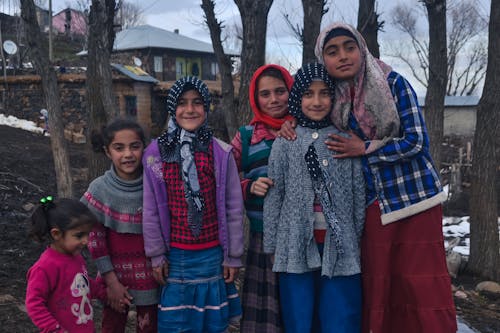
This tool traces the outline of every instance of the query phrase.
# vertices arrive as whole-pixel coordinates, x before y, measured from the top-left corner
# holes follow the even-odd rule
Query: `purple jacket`
[[[238,171],[234,158],[231,151],[232,147],[214,137],[213,142],[214,165],[216,182],[216,203],[219,226],[219,239],[224,251],[224,266],[233,267],[242,267],[241,257],[243,253],[243,201]],[[146,256],[151,257],[153,267],[161,266],[166,260],[165,255],[169,249],[170,241],[170,214],[167,202],[167,192],[165,183],[163,178],[162,165],[157,141],[155,139],[146,149],[143,156],[144,173],[143,182],[143,232]]]

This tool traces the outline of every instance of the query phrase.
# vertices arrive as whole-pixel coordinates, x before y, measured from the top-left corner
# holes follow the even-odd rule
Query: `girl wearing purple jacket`
[[[158,332],[225,332],[230,322],[239,320],[241,309],[238,293],[233,283],[241,266],[241,256],[243,252],[243,202],[237,167],[231,152],[231,146],[213,137],[207,126],[207,116],[210,104],[210,98],[207,86],[196,77],[187,77],[177,80],[170,90],[167,99],[167,109],[170,115],[168,129],[148,146],[143,156],[144,174],[143,231],[146,255],[152,259],[154,277],[162,286],[158,317]]]

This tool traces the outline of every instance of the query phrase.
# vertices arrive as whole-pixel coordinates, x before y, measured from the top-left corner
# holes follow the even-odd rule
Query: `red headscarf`
[[[249,90],[249,99],[250,103],[254,116],[250,123],[251,125],[256,123],[261,122],[274,129],[280,129],[282,124],[287,120],[293,119],[293,117],[288,114],[281,118],[274,118],[266,114],[260,110],[255,99],[255,93],[257,89],[257,82],[262,72],[269,68],[273,68],[279,70],[281,73],[288,90],[289,92],[293,84],[293,78],[289,72],[283,67],[275,64],[270,64],[259,67],[254,73],[251,80]]]

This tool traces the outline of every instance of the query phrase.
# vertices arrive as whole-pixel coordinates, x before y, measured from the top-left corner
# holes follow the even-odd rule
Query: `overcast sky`
[[[171,31],[179,29],[179,34],[211,43],[208,29],[203,23],[203,12],[200,6],[201,0],[128,0],[141,8],[145,23]],[[284,14],[288,14],[292,22],[302,25],[302,6],[300,0],[274,0],[268,18],[266,61],[280,64],[294,72],[300,64],[301,60],[301,47],[283,18]],[[379,41],[381,45],[381,59],[392,65],[394,69],[409,77],[409,72],[405,65],[393,58],[387,56],[388,48],[403,37],[391,25],[391,11],[395,5],[403,3],[415,6],[415,10],[422,16],[421,25],[425,28],[424,11],[421,3],[417,0],[377,0],[377,11],[380,15],[380,20],[386,21],[384,29],[379,35]],[[328,4],[329,10],[322,20],[323,26],[335,21],[343,21],[356,26],[357,22],[357,1],[329,0]],[[228,27],[241,24],[238,9],[233,0],[216,0],[216,16]],[[76,7],[77,0],[52,0],[54,14],[68,6]],[[486,16],[488,16],[491,0],[474,0],[479,12]],[[416,81],[409,79],[420,94],[423,90]],[[4,6],[15,0],[2,0],[2,6]],[[449,0],[448,8],[453,0]],[[422,32],[426,34],[426,28]]]

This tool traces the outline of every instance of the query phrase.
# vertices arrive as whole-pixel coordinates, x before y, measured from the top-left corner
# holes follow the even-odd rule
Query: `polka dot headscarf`
[[[208,113],[210,108],[210,95],[209,90],[205,83],[197,77],[193,76],[188,76],[180,79],[176,81],[169,91],[167,98],[167,110],[170,115],[175,119],[175,115],[179,97],[185,92],[189,90],[194,90],[198,91],[203,99],[205,112]]]
[[[302,111],[302,97],[304,93],[309,87],[313,81],[321,80],[325,83],[330,91],[333,106],[333,103],[335,88],[334,82],[328,74],[324,65],[320,64],[316,62],[312,62],[305,65],[300,69],[297,72],[295,76],[295,80],[289,96],[288,105],[289,113],[296,118],[299,125],[305,127],[314,128],[316,129],[326,127],[331,125],[330,117],[326,117],[320,121],[314,121],[306,117]]]
[[[193,151],[208,151],[208,146],[212,137],[212,132],[208,127],[208,121],[205,119],[205,123],[192,134],[188,133],[179,126],[175,120],[175,116],[179,98],[186,92],[190,90],[196,90],[202,96],[204,111],[208,114],[210,107],[210,94],[208,88],[204,82],[195,76],[188,76],[177,80],[171,88],[167,97],[167,110],[170,116],[168,124],[168,128],[158,139],[162,160],[166,162],[174,160],[180,161],[180,157],[179,148],[183,138],[191,137],[191,146]]]

